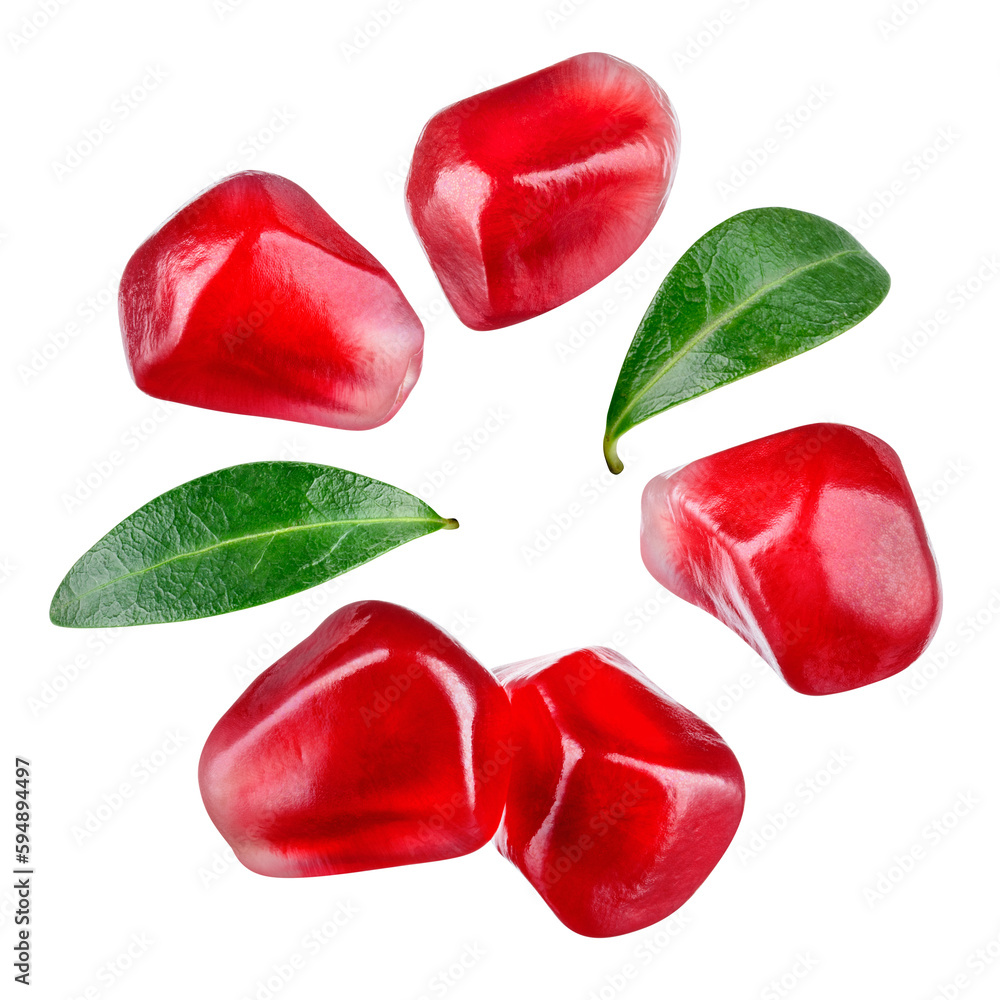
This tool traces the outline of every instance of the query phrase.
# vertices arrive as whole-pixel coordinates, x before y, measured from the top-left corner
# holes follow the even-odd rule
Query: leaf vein
[[[851,254],[865,256],[867,252],[862,249],[847,249],[792,269],[773,281],[763,285],[756,291],[741,302],[731,307],[698,332],[680,349],[661,366],[639,391],[635,394],[608,431],[607,438],[614,439],[626,416],[633,411],[638,403],[665,374],[707,338],[725,324],[745,311],[753,304],[769,292],[784,284],[797,275],[828,263],[840,257]]]
[[[385,517],[368,519],[341,519],[290,526],[269,531],[252,533],[222,540],[202,548],[180,552],[157,563],[113,578],[99,585],[81,593],[73,595],[73,601],[62,601],[57,607],[68,607],[72,604],[80,604],[83,599],[108,587],[128,579],[145,575],[179,560],[188,559],[199,559],[209,552],[232,545],[264,538],[268,539],[267,546],[278,536],[305,530],[316,530],[343,525],[355,527],[383,523],[396,523],[415,522],[444,524],[447,519],[420,517]]]

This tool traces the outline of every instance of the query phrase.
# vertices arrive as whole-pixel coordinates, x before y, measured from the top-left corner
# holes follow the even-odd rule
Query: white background
[[[592,997],[997,997],[1000,963],[977,965],[978,948],[1000,955],[998,742],[1000,561],[997,540],[996,281],[976,274],[997,251],[997,8],[986,0],[908,0],[894,20],[892,2],[576,0],[554,18],[559,0],[402,0],[362,51],[344,50],[383,2],[70,0],[27,42],[11,38],[41,6],[6,0],[0,22],[4,119],[0,221],[5,465],[0,552],[4,625],[3,776],[12,803],[14,753],[33,761],[34,987],[44,998],[97,997]],[[747,812],[732,849],[675,921],[618,939],[590,940],[567,931],[493,847],[451,862],[320,879],[267,880],[232,864],[198,797],[196,759],[211,727],[253,676],[343,604],[367,597],[399,602],[452,629],[490,667],[567,647],[613,642],[678,700],[710,719],[734,748],[747,775]],[[721,623],[661,592],[638,559],[638,496],[653,474],[752,438],[817,419],[849,422],[885,438],[899,453],[922,503],[944,580],[945,614],[931,653],[898,677],[853,693],[813,699],[792,693]],[[424,371],[410,398],[389,425],[361,434],[175,406],[169,413],[132,386],[123,360],[113,299],[117,276],[131,252],[168,214],[217,176],[253,166],[296,180],[387,266],[427,323]],[[401,174],[423,122],[442,105],[592,48],[627,58],[657,78],[675,102],[683,135],[678,177],[664,215],[643,249],[602,284],[550,314],[495,334],[467,331],[449,310],[404,216]],[[344,466],[418,492],[463,528],[417,541],[316,591],[217,619],[104,633],[56,629],[47,620],[48,600],[71,563],[117,521],[163,490],[222,466],[279,456]],[[772,203],[809,210],[855,228],[894,279],[887,302],[863,324],[817,350],[652,420],[623,439],[626,472],[614,481],[602,471],[601,442],[609,394],[640,316],[670,264],[702,233],[736,211]],[[105,116],[114,126],[69,172],[54,167]],[[531,551],[537,534],[577,502],[583,512],[546,552]],[[79,829],[124,782],[131,793],[93,835]],[[4,978],[11,976],[11,890],[0,889]],[[119,95],[142,85],[150,68],[166,78],[128,108]],[[12,811],[3,820],[1,864],[12,866]],[[98,484],[74,504],[78,478]],[[768,816],[792,814],[776,836]],[[356,914],[335,929],[341,902]],[[456,473],[432,485],[448,458]],[[920,333],[940,310],[937,335]]]

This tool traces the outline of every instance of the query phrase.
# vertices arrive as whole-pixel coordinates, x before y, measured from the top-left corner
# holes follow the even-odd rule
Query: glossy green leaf
[[[890,275],[846,230],[819,216],[787,208],[759,208],[740,213],[712,229],[687,250],[664,280],[642,320],[624,362],[609,408],[604,448],[610,471],[621,472],[616,443],[624,433],[652,416],[688,400],[816,347],[852,327],[873,311],[889,293]]]
[[[340,469],[298,462],[261,462],[235,466],[195,479],[150,501],[110,531],[71,568],[53,598],[49,614],[54,624],[71,627],[107,627],[190,620],[254,606],[304,590],[360,565],[397,546],[438,529],[458,527],[457,520],[442,518],[416,497],[377,480]]]

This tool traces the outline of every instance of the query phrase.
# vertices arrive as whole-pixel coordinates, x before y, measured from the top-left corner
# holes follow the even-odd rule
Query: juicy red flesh
[[[293,420],[347,429],[367,429],[385,422],[399,409],[419,375],[423,342],[423,326],[387,271],[301,188],[282,176],[247,171],[222,180],[175,214],[135,252],[125,269],[119,291],[120,319],[128,365],[138,387],[151,396],[218,410]]]
[[[199,767],[200,790],[210,817],[246,868],[269,876],[313,876],[371,869],[457,857],[483,846],[495,832],[503,809],[510,765],[510,707],[496,679],[443,631],[406,608],[369,600],[349,605],[332,614],[316,631],[257,678],[216,725],[203,750]]]
[[[641,245],[660,216],[672,183],[679,147],[679,133],[671,103],[657,84],[634,66],[602,53],[587,53],[454,104],[435,115],[425,127],[414,152],[405,194],[411,220],[442,286],[463,323],[479,330],[495,329],[537,316],[579,295],[612,273]]]
[[[939,577],[917,504],[896,453],[885,442],[863,431],[837,424],[817,424],[792,429],[715,454],[653,479],[645,489],[642,502],[641,553],[648,570],[670,591],[716,616],[748,642],[798,692],[818,695],[850,690],[893,675],[913,662],[929,643],[942,613]]]
[[[513,708],[515,754],[504,818],[496,837],[499,851],[518,867],[562,922],[584,936],[605,937],[634,931],[667,917],[685,902],[712,871],[735,835],[744,807],[744,780],[735,755],[711,727],[659,690],[626,659],[608,648],[589,648],[510,665],[498,672]]]

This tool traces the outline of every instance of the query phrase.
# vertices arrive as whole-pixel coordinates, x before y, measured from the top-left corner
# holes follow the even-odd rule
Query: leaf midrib
[[[178,560],[197,557],[229,545],[266,538],[272,538],[297,531],[319,529],[343,525],[370,525],[384,523],[396,523],[419,522],[444,524],[448,520],[444,518],[410,517],[390,517],[392,518],[346,519],[289,526],[271,531],[257,532],[223,540],[200,549],[194,549],[179,553],[150,566],[114,578],[98,586],[79,594],[74,594],[72,601],[64,601],[53,608],[67,608],[80,603],[87,597],[117,583],[146,574]]]
[[[789,271],[777,279],[764,285],[738,305],[733,306],[698,333],[679,351],[668,360],[641,389],[621,413],[615,423],[608,429],[607,438],[613,439],[628,414],[632,412],[637,404],[664,375],[692,350],[721,326],[744,311],[752,304],[768,292],[782,285],[795,276],[849,254],[868,255],[864,248],[843,250],[832,255],[800,266]]]

